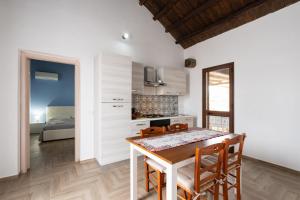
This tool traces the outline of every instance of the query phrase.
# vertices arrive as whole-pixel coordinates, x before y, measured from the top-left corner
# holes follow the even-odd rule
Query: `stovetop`
[[[156,114],[147,114],[145,115],[140,116],[143,118],[155,118],[166,117],[166,115]]]
[[[150,118],[156,118],[171,117],[175,117],[179,115],[173,114],[174,115],[169,115],[155,114],[143,114],[145,115],[141,115],[134,119]]]

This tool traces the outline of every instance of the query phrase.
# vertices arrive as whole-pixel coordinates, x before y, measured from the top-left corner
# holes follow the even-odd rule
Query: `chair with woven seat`
[[[149,184],[151,183],[158,196],[157,200],[162,200],[162,189],[164,184],[165,168],[155,161],[145,156],[144,161],[145,173],[145,177],[146,191],[149,192]],[[154,135],[158,135],[165,134],[167,128],[163,127],[151,127],[146,129],[140,130],[140,133],[141,137],[145,137]],[[150,177],[156,181],[156,184],[152,182],[151,178]],[[156,172],[156,177],[152,174]]]
[[[223,175],[222,175],[225,180],[224,179],[223,190],[224,200],[228,200],[228,191],[232,188],[236,188],[236,199],[239,200],[241,199],[241,172],[242,156],[244,144],[244,141],[247,135],[243,134],[231,139],[227,139],[224,141],[225,145],[224,163],[223,168]],[[238,144],[239,148],[234,148],[235,150],[237,149],[237,151],[233,153],[228,152],[232,146],[237,146]],[[236,179],[235,183],[234,184],[228,181],[229,176]],[[235,170],[235,175],[231,173],[234,172]],[[230,185],[228,188],[228,184]]]
[[[241,134],[241,135],[235,137],[231,139],[225,139],[223,143],[224,143],[225,146],[224,151],[224,158],[221,177],[223,190],[223,198],[224,200],[228,200],[228,191],[233,188],[236,188],[236,199],[239,200],[241,199],[241,174],[242,154],[243,150],[244,142],[246,136],[245,134]],[[216,156],[209,156],[203,160],[202,166],[209,165],[209,163],[214,162],[215,162],[216,158]],[[230,182],[228,179],[235,179],[235,183]],[[232,148],[234,152],[230,152]],[[235,147],[240,146],[237,148]]]
[[[178,198],[186,200],[197,199],[199,200],[204,198],[202,197],[205,196],[212,188],[214,196],[214,200],[218,200],[219,186],[219,182],[221,174],[221,170],[223,158],[224,150],[224,143],[215,144],[207,147],[201,148],[197,147],[195,154],[195,162],[193,163],[178,169],[177,180],[177,186],[184,191],[184,197],[178,194]],[[218,156],[216,162],[205,166],[206,167],[201,167],[202,158],[206,156],[212,155],[215,154]]]
[[[178,132],[188,130],[188,124],[185,124],[177,123],[175,124],[169,125],[167,129],[168,131],[173,132]]]

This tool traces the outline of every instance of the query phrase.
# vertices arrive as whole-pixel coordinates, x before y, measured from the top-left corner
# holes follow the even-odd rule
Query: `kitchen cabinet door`
[[[189,129],[190,128],[193,128],[194,126],[194,118],[192,117],[182,117],[181,120],[182,123],[187,124],[188,124]]]
[[[190,116],[178,116],[180,117],[173,118],[172,117],[170,122],[172,126],[172,124],[180,123],[187,124],[188,124],[189,129],[190,128],[194,127],[194,117]]]
[[[132,93],[135,94],[143,94],[144,88],[144,69],[143,65],[139,63],[133,62],[132,67]]]
[[[145,129],[150,127],[150,121],[148,120],[143,121],[131,122],[131,136],[134,137],[132,136],[137,136],[140,132],[141,129]]]
[[[181,118],[177,117],[175,118],[171,118],[170,123],[172,125],[178,123],[182,123],[182,122]]]
[[[163,68],[159,69],[159,74],[160,78],[167,84],[164,86],[158,87],[157,92],[158,95],[175,95],[179,96],[187,94],[186,93],[187,84],[186,77],[186,71],[183,69],[166,68]]]
[[[100,79],[100,86],[101,102],[131,102],[132,72],[132,61],[130,57],[118,55],[110,54],[102,54],[98,60],[98,67],[100,68],[98,73],[99,77],[95,77]]]
[[[104,165],[110,163],[115,162],[129,158],[129,145],[126,138],[131,136],[130,128],[131,112],[130,113],[131,107],[131,103],[102,103],[101,108],[102,112],[101,121],[101,132],[100,143],[99,148],[101,148],[100,164]]]

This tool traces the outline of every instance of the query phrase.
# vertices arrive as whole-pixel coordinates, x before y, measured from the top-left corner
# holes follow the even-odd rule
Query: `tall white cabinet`
[[[132,60],[130,57],[119,55],[106,53],[102,53],[96,58],[95,65],[95,123],[95,150],[96,158],[100,165],[104,165],[129,158],[129,146],[125,139],[131,135],[130,121],[131,119],[131,102],[132,80]]]

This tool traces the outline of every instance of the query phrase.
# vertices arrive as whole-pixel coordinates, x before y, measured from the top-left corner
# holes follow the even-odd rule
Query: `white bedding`
[[[50,141],[55,140],[70,139],[75,137],[75,129],[73,128],[71,129],[63,129],[51,130],[47,130],[43,131],[42,136],[42,141]]]
[[[47,107],[46,119],[46,123],[45,127],[40,136],[40,140],[43,141],[59,140],[64,139],[74,138],[75,136],[75,131],[74,106],[51,106]]]

